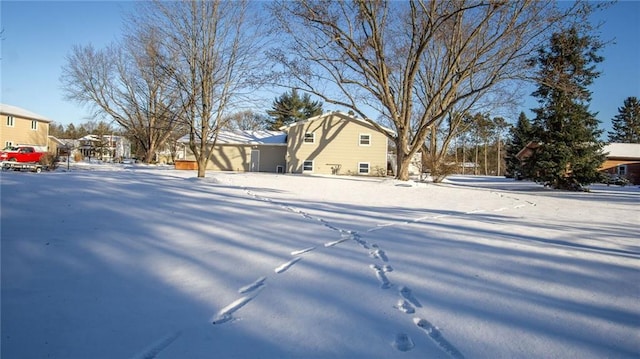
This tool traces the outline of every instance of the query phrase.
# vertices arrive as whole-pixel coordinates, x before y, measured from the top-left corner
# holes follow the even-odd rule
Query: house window
[[[306,132],[304,136],[304,143],[308,143],[311,144],[315,142],[315,136],[313,132]]]
[[[37,123],[39,123],[35,120],[32,120],[31,125],[31,129],[33,130],[37,130]]]
[[[618,166],[617,167],[617,174],[621,176],[625,176],[627,173],[627,165],[620,165]]]
[[[369,167],[370,167],[369,163],[360,162],[358,165],[358,174],[369,174],[370,172]]]
[[[14,125],[14,117],[12,116],[8,116],[7,119],[6,125],[9,127],[13,127]]]
[[[360,134],[359,137],[359,145],[362,146],[369,146],[371,143],[371,135],[369,134]]]
[[[313,161],[308,160],[303,162],[303,172],[312,172],[313,170]]]

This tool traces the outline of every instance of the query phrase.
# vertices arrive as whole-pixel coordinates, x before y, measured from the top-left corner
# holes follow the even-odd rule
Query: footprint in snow
[[[287,270],[296,263],[302,259],[301,257],[297,257],[287,262],[282,264],[274,269],[274,271],[278,274],[285,272]]]
[[[261,277],[252,283],[243,287],[238,290],[239,293],[242,294],[253,291],[263,286],[266,280],[266,277]]]
[[[382,260],[384,262],[388,262],[388,258],[383,250],[376,248],[376,249],[370,252],[370,256],[373,258]]]
[[[380,287],[383,289],[387,289],[391,287],[392,285],[382,268],[376,265],[370,265],[370,268],[373,269],[377,278],[380,282]]]
[[[431,323],[424,319],[418,318],[414,318],[414,323],[420,328],[445,352],[450,356],[455,359],[464,359],[464,357],[460,351],[447,340],[446,340],[438,328],[432,325]]]
[[[399,293],[401,297],[405,299],[409,302],[414,306],[419,308],[423,306],[421,304],[413,294],[410,288],[406,287],[407,286],[403,286],[399,288]]]
[[[335,241],[325,243],[324,246],[325,247],[332,247],[343,242],[345,242],[354,238],[353,234],[345,232],[344,232],[342,233],[341,234],[341,238]]]
[[[316,247],[310,247],[306,248],[299,250],[292,251],[290,254],[293,256],[295,256],[309,252],[315,250]]]
[[[413,306],[408,301],[404,299],[400,299],[397,304],[397,305],[393,307],[407,314],[411,314],[415,312],[415,310]]]
[[[353,233],[353,240],[357,242],[362,248],[366,249],[370,249],[370,248],[366,240],[363,240],[359,234],[355,233],[354,235]]]
[[[392,343],[393,347],[398,350],[404,352],[408,351],[414,348],[415,345],[411,339],[407,334],[403,333],[398,333]]]
[[[236,300],[222,309],[215,315],[211,319],[212,324],[216,325],[225,323],[233,319],[232,314],[241,308],[255,298],[259,293],[264,286],[260,286],[252,295],[248,295],[240,298]]]
[[[385,265],[381,266],[373,264],[374,265],[370,265],[371,268],[375,270],[385,272],[385,273],[392,272],[393,270],[393,268],[389,265]]]
[[[338,228],[330,224],[330,223],[323,219],[318,219],[319,223],[320,222],[326,227],[332,230],[337,231],[341,231]]]

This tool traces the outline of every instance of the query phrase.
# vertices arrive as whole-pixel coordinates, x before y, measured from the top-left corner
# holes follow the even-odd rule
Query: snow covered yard
[[[571,193],[546,190],[534,184],[490,177],[454,177],[443,185],[408,185],[381,179],[210,172],[206,179],[194,179],[195,174],[161,167],[96,165],[42,174],[5,172],[1,174],[2,358],[524,358],[628,358],[640,356],[640,243],[638,238],[640,189],[592,186],[592,193]]]

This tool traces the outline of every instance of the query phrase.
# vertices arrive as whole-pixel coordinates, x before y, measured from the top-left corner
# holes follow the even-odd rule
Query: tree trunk
[[[501,174],[501,141],[499,136],[498,140],[497,149],[497,175],[500,176]]]
[[[395,139],[396,149],[396,179],[400,180],[405,181],[409,180],[409,168],[411,161],[411,157],[407,155],[406,150],[408,147],[407,138],[405,133],[399,133]]]
[[[403,151],[398,150],[396,155],[397,161],[396,175],[396,179],[400,180],[405,181],[409,180],[409,168],[411,161],[411,157],[406,155]]]
[[[488,175],[488,159],[487,155],[488,149],[488,145],[485,141],[484,148],[484,174],[485,176]]]
[[[464,139],[462,142],[462,172],[461,170],[463,176],[465,174],[466,164],[465,143],[466,144]]]
[[[474,171],[474,175],[478,175],[478,164],[479,150],[479,146],[477,142],[476,141],[475,152],[475,156]]]
[[[198,164],[197,175],[198,178],[204,178],[205,176],[206,169],[207,165],[207,159],[200,156],[197,161]]]

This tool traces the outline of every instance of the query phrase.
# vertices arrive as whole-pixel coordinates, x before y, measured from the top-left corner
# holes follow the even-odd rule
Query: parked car
[[[621,186],[625,186],[630,184],[630,181],[626,178],[622,176],[615,174],[608,174],[604,176],[603,184],[604,183],[608,185],[608,186],[612,184],[615,185]]]

